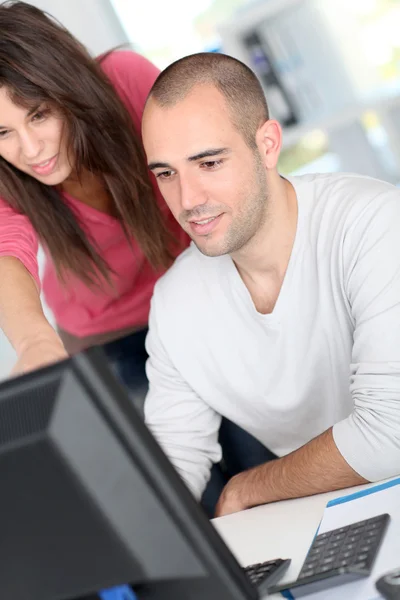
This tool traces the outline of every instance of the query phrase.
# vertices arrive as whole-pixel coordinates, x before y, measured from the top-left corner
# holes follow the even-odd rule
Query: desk
[[[282,582],[289,581],[296,579],[323,514],[324,508],[329,500],[369,487],[374,484],[359,486],[309,497],[273,503],[215,519],[212,522],[238,561],[242,566],[277,558],[291,558],[292,562]],[[275,595],[270,598],[282,598],[282,595]]]

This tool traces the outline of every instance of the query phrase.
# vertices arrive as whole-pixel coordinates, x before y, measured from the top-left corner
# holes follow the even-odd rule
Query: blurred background
[[[36,0],[29,2],[53,15],[87,46],[93,56],[121,44],[126,44],[163,68],[178,58],[199,51],[224,52],[243,60],[255,71],[264,87],[272,116],[280,121],[284,128],[284,146],[279,167],[283,174],[342,171],[357,172],[400,184],[400,0],[199,0],[195,3],[188,0],[145,0]],[[12,349],[0,331],[0,379],[7,376],[15,359]]]

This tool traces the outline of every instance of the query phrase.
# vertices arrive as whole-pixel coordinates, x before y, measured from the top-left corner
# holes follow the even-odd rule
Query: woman
[[[147,60],[131,52],[114,51],[95,61],[72,35],[40,10],[23,2],[7,2],[0,5],[0,323],[18,356],[15,372],[26,371],[60,359],[87,346],[108,342],[106,350],[126,385],[133,387],[144,384],[146,354],[144,346],[150,298],[156,280],[188,242],[150,180],[139,135],[141,115],[145,99],[159,71]],[[46,264],[42,280],[44,296],[57,321],[57,332],[50,326],[42,311],[37,259],[38,242],[44,247]]]

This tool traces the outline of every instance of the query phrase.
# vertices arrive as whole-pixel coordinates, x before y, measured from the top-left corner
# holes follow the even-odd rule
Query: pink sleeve
[[[138,130],[140,133],[141,127],[141,120],[146,99],[160,71],[146,58],[132,51],[114,51],[104,59],[101,66],[114,86],[117,92],[125,103]]]
[[[19,259],[32,276],[40,291],[40,282],[39,278],[37,257],[38,247],[38,239],[35,231],[27,217],[14,211],[5,201],[0,198],[0,256],[10,256]]]

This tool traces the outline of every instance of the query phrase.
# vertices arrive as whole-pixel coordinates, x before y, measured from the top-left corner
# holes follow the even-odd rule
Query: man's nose
[[[180,176],[180,185],[181,205],[184,210],[189,211],[194,209],[195,207],[205,203],[207,200],[207,195],[202,187],[195,177],[186,176],[184,177]]]

